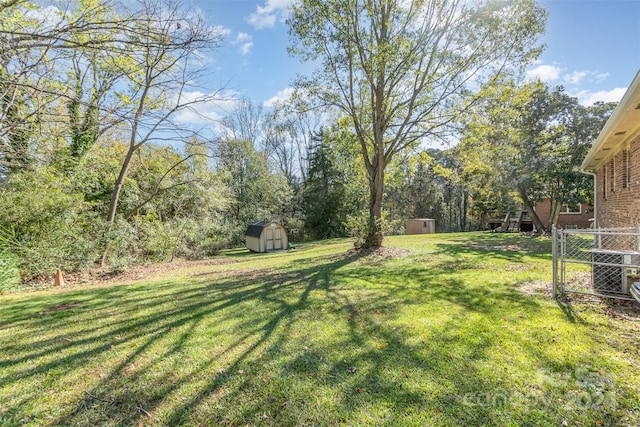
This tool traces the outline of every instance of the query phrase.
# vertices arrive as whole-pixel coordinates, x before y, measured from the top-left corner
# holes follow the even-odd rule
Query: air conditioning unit
[[[595,290],[607,293],[612,293],[629,294],[628,278],[629,270],[640,267],[640,253],[631,251],[619,251],[599,249],[592,249],[592,282]]]

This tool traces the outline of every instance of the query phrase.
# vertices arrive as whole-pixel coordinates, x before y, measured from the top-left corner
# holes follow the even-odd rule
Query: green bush
[[[38,276],[54,274],[58,267],[66,271],[74,271],[91,266],[100,255],[101,233],[102,224],[90,203],[86,202],[83,195],[74,191],[69,177],[45,167],[40,167],[25,173],[15,173],[0,193],[0,237],[0,244],[15,256],[22,278],[28,281]]]
[[[6,250],[4,251],[0,251],[0,293],[11,291],[17,289],[20,284],[20,278],[17,260],[13,254]]]
[[[188,219],[182,219],[181,223],[182,234],[179,246],[177,246],[175,255],[179,257],[191,260],[203,259],[209,257],[219,254],[220,250],[227,247],[228,243],[225,237],[224,230],[220,224],[212,218],[204,218],[200,220]]]

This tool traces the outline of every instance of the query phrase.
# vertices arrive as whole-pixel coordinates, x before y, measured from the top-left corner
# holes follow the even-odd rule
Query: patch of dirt
[[[468,249],[488,251],[528,251],[531,249],[520,245],[515,244],[495,245],[491,245],[485,244],[487,245],[477,244],[467,244],[462,246]]]
[[[517,290],[523,294],[532,296],[541,295],[550,298],[552,297],[552,287],[550,283],[546,281],[542,280],[535,280],[518,285]]]
[[[174,271],[193,268],[237,263],[239,261],[234,259],[219,258],[215,259],[192,261],[182,261],[133,266],[122,271],[114,271],[110,268],[98,268],[87,271],[64,274],[65,288],[72,287],[89,283],[94,284],[111,284],[119,282],[130,282],[143,279],[159,274],[165,274]],[[53,279],[44,283],[53,283]]]
[[[565,304],[577,306],[587,307],[601,311],[609,317],[614,319],[618,319],[640,321],[640,306],[635,301],[625,300],[614,298],[606,298],[595,295],[581,294],[571,294],[563,296],[562,300]]]
[[[572,272],[565,280],[565,289],[584,290],[591,288],[592,274],[590,271],[582,271],[580,272]]]
[[[69,303],[64,303],[60,304],[50,307],[43,311],[41,311],[37,314],[42,315],[49,314],[69,310],[79,306],[83,303],[79,302],[71,302]]]
[[[366,258],[366,263],[380,263],[388,259],[395,259],[403,257],[411,253],[411,251],[406,249],[389,247],[380,247],[373,249],[352,249],[346,253],[349,256],[356,256]],[[365,262],[364,259],[360,262]]]
[[[612,318],[629,319],[640,320],[640,306],[633,301],[612,298],[608,298],[587,294],[571,293],[563,296],[559,295],[557,300],[563,304],[576,306],[596,308]],[[517,291],[530,296],[543,296],[546,298],[553,298],[552,285],[550,282],[542,280],[536,280],[521,284],[517,287]],[[584,276],[574,279],[574,282],[586,283],[583,277],[590,278],[589,273],[585,273],[577,276]]]

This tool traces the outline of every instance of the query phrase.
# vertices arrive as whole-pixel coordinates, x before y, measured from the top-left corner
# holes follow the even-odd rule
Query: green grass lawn
[[[347,239],[305,244],[287,253],[251,254],[244,250],[227,251],[218,264],[188,266],[127,283],[94,285],[0,296],[0,425],[67,425],[90,426],[127,425],[268,425],[565,426],[640,426],[640,316],[604,303],[559,303],[543,292],[551,277],[550,240],[510,235],[470,233],[387,238],[381,253],[354,253]]]

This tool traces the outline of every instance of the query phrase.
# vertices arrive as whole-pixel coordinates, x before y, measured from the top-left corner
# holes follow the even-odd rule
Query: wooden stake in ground
[[[57,269],[55,277],[55,286],[64,286],[65,284],[64,279],[62,275],[62,273],[60,269]]]

